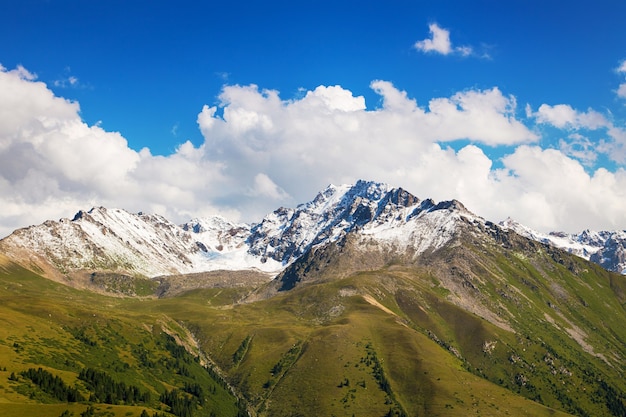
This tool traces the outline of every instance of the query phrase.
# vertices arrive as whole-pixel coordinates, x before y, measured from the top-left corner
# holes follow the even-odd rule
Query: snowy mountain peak
[[[386,194],[389,190],[390,186],[386,184],[360,180],[354,185],[345,184],[337,186],[332,184],[318,194],[312,201],[301,204],[297,207],[297,210],[305,210],[320,213],[326,211],[332,207],[344,207],[351,204],[357,199],[365,199],[371,201],[376,201],[381,199],[382,195]]]
[[[393,188],[387,184],[359,180],[355,185],[329,186],[312,201],[299,206],[297,210],[319,213],[331,212],[335,214],[347,214],[358,217],[366,215],[360,221],[368,221],[374,219],[387,208],[392,209],[413,206],[418,203],[419,199],[401,188]]]
[[[500,222],[501,227],[512,230],[521,235],[536,241],[560,248],[578,256],[596,263],[611,271],[626,274],[626,231],[602,231],[598,232],[587,229],[578,234],[569,234],[561,232],[542,233],[522,225],[509,217],[505,221]]]
[[[353,185],[329,186],[311,201],[300,205],[295,209],[279,209],[267,216],[259,223],[252,227],[249,240],[250,252],[265,259],[270,259],[288,265],[312,247],[322,243],[338,241],[348,233],[354,232],[387,242],[401,242],[403,247],[410,244],[411,240],[421,242],[420,250],[425,250],[431,243],[437,241],[439,246],[452,237],[453,223],[448,224],[447,233],[441,234],[442,228],[420,227],[427,221],[422,218],[425,214],[438,210],[445,210],[449,213],[456,211],[471,215],[458,201],[436,203],[431,200],[422,201],[402,188],[393,188],[386,184],[363,181],[359,181]],[[440,233],[445,239],[430,239],[433,233]],[[440,221],[445,216],[439,215]]]

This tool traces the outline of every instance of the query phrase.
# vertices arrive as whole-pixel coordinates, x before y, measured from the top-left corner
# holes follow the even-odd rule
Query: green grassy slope
[[[0,415],[25,415],[36,409],[39,415],[57,417],[66,409],[79,416],[88,403],[66,404],[53,399],[18,373],[30,368],[42,367],[89,396],[90,388],[76,377],[82,368],[104,369],[113,379],[150,391],[152,400],[145,404],[95,404],[100,415],[140,415],[145,408],[151,414],[173,411],[159,400],[160,393],[198,382],[204,389],[206,403],[193,409],[193,415],[236,415],[239,407],[231,391],[242,396],[251,416],[468,416],[555,416],[564,415],[597,416],[626,415],[626,385],[624,379],[626,347],[625,280],[581,259],[511,235],[497,235],[485,240],[468,233],[448,247],[414,261],[379,253],[361,253],[351,245],[308,256],[307,262],[289,275],[289,290],[275,292],[280,283],[257,289],[254,302],[238,303],[256,288],[199,288],[167,298],[110,297],[64,287],[3,261],[0,279]],[[218,377],[200,366],[201,359],[207,359],[233,389],[226,389]],[[200,360],[184,355],[168,333],[200,356]],[[297,271],[315,271],[307,277],[299,277]],[[275,294],[264,298],[257,294]]]
[[[413,323],[393,301],[393,296],[378,285],[378,278],[374,272],[327,283],[299,288],[268,300],[224,310],[207,310],[202,316],[174,299],[166,300],[168,313],[184,318],[195,329],[203,347],[246,395],[252,407],[259,415],[276,416],[306,415],[365,416],[383,416],[391,411],[412,416],[445,416],[466,415],[468,410],[483,415],[557,415],[561,414],[467,371],[467,364]],[[243,344],[247,346],[242,359],[235,355]],[[379,297],[381,305],[373,305],[374,297]]]
[[[237,400],[219,379],[205,369],[196,358],[179,348],[173,338],[184,338],[185,334],[173,319],[162,314],[138,314],[125,307],[128,299],[107,297],[66,287],[40,277],[3,259],[0,266],[0,416],[20,415],[59,416],[66,410],[77,416],[84,412],[92,402],[97,415],[122,416],[139,416],[145,409],[151,417],[155,414],[170,415],[171,408],[159,401],[160,394],[198,384],[204,388],[200,399],[188,394],[184,396],[203,405],[195,408],[195,415],[237,416],[238,412]],[[85,381],[77,379],[82,369],[93,369],[105,372],[116,383],[136,387],[149,395],[150,400],[127,402],[113,397],[113,404],[105,404],[105,398],[89,400],[94,391]],[[29,369],[42,369],[63,380],[67,386],[77,387],[86,400],[81,403],[66,403],[55,398],[22,374]]]

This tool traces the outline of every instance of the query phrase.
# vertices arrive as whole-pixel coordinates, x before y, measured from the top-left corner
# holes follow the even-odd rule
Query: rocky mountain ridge
[[[141,213],[133,214],[120,209],[94,208],[86,212],[81,210],[72,220],[48,221],[40,225],[18,230],[0,242],[0,250],[24,265],[36,265],[41,269],[55,269],[64,274],[80,271],[114,271],[125,274],[152,277],[164,275],[196,273],[217,270],[233,270],[254,269],[272,276],[277,274],[312,247],[337,240],[349,233],[356,233],[364,238],[402,251],[410,247],[418,252],[439,247],[449,240],[460,217],[478,218],[456,201],[436,203],[431,200],[420,200],[405,190],[380,183],[360,181],[353,185],[329,186],[311,201],[294,208],[279,208],[256,224],[235,224],[219,216],[194,220],[179,226],[160,216]],[[47,263],[51,268],[42,267]]]
[[[56,271],[66,275],[82,271],[111,271],[137,276],[151,277],[196,273],[219,270],[258,270],[272,278],[312,248],[342,239],[348,234],[355,234],[364,242],[401,253],[411,252],[415,256],[441,247],[453,237],[460,222],[468,220],[484,225],[485,220],[471,213],[457,200],[436,203],[430,199],[422,200],[403,189],[376,182],[359,181],[353,185],[329,186],[310,201],[293,208],[279,208],[255,224],[237,224],[218,216],[192,220],[179,226],[159,215],[139,213],[133,214],[123,210],[100,207],[78,212],[73,219],[63,219],[21,229],[0,241],[0,251],[30,268],[47,271]],[[509,219],[498,226],[534,240],[564,249],[613,271],[626,272],[626,232],[584,232],[579,235],[541,234]]]
[[[530,239],[556,247],[598,264],[609,271],[626,274],[626,231],[602,231],[598,232],[589,230],[585,230],[577,234],[569,234],[561,232],[542,233],[531,229],[509,218],[499,223],[500,226],[508,230],[512,230],[521,235]]]

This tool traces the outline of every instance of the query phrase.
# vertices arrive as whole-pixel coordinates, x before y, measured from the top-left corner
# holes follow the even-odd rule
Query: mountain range
[[[421,200],[405,190],[376,182],[359,181],[354,185],[328,186],[311,201],[292,208],[280,208],[264,217],[259,223],[237,224],[218,216],[193,220],[177,226],[160,215],[128,212],[124,210],[99,207],[77,213],[72,220],[47,221],[43,224],[18,230],[0,242],[0,251],[27,265],[34,265],[53,274],[100,270],[150,277],[221,270],[256,270],[275,276],[313,247],[340,240],[349,233],[359,236],[360,241],[373,242],[398,252],[413,251],[416,256],[424,251],[437,249],[450,240],[459,221],[468,221],[483,225],[494,224],[472,214],[457,200],[437,203],[430,199]],[[508,218],[497,225],[531,239],[557,247],[598,264],[610,271],[626,274],[626,231],[584,231],[579,234],[539,233]]]
[[[458,201],[421,200],[405,190],[374,182],[360,181],[353,185],[329,186],[310,201],[293,208],[279,208],[254,224],[237,224],[216,216],[176,225],[161,216],[100,207],[78,212],[73,218],[20,229],[0,241],[0,399],[0,415],[153,417],[396,416],[626,416],[626,282],[624,272],[624,232],[538,233],[509,219],[498,224],[473,214]],[[104,393],[95,379],[117,388],[118,394]],[[56,381],[57,389],[50,391],[49,381]]]

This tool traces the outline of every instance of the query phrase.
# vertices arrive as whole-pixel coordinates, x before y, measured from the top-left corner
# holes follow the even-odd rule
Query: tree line
[[[29,379],[43,391],[58,400],[66,402],[78,402],[86,400],[76,387],[70,387],[59,377],[54,375],[40,367],[37,369],[33,368],[20,372],[22,376]],[[14,373],[10,377],[15,378]]]
[[[114,381],[107,373],[89,368],[85,368],[80,371],[78,378],[85,382],[86,387],[91,393],[88,401],[97,403],[134,405],[137,404],[147,404],[152,400],[149,391],[143,391],[136,386]],[[36,369],[34,367],[20,373],[20,375],[30,380],[44,392],[50,395],[59,401],[70,402],[81,402],[87,400],[75,386],[69,386],[59,377],[40,367]],[[9,379],[17,381],[17,377],[13,372]]]
[[[111,404],[127,404],[129,405],[150,403],[151,398],[150,393],[146,391],[142,391],[139,387],[121,382],[117,382],[105,372],[96,370],[91,368],[85,368],[80,371],[78,378],[86,383],[87,386],[92,392],[88,401]]]

